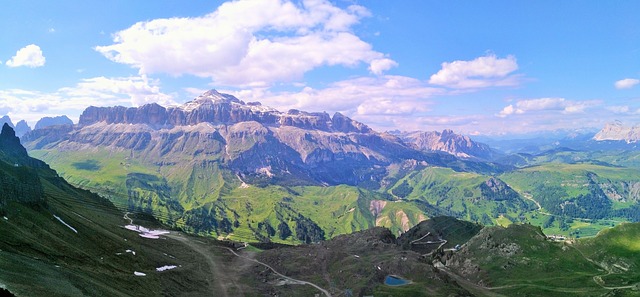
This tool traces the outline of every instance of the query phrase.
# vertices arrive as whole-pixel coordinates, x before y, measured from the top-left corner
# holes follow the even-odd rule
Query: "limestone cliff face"
[[[203,123],[222,124],[227,125],[244,122],[254,121],[269,126],[291,126],[306,129],[349,132],[365,131],[369,129],[363,124],[355,122],[341,115],[338,128],[334,130],[332,119],[327,113],[311,113],[295,110],[291,110],[286,113],[283,113],[255,102],[251,103],[246,103],[230,95],[211,90],[179,107],[172,107],[166,108],[154,103],[138,107],[132,107],[128,108],[120,106],[112,107],[88,107],[80,117],[79,125],[86,126],[101,122],[109,124],[145,124],[157,128],[193,125]]]

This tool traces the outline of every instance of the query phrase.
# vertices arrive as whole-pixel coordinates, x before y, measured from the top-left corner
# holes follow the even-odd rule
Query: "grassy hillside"
[[[514,191],[506,187],[500,187],[501,181],[493,179],[489,176],[465,172],[456,172],[447,168],[430,167],[411,172],[387,188],[385,191],[398,199],[413,201],[423,201],[441,210],[445,214],[475,222],[480,222],[486,225],[500,224],[502,219],[510,222],[519,221],[521,216],[526,212],[534,208],[532,203],[522,198]]]
[[[640,277],[638,273],[638,247],[637,243],[640,238],[640,223],[620,225],[614,228],[604,230],[596,237],[574,241],[555,241],[547,239],[540,228],[525,224],[514,224],[506,228],[497,226],[484,229],[464,245],[460,251],[443,257],[448,271],[456,273],[466,288],[478,288],[489,292],[513,296],[638,296],[640,287]]]
[[[235,295],[239,292],[250,292],[251,287],[232,285],[229,274],[213,270],[219,265],[230,265],[234,261],[219,243],[205,238],[195,241],[175,232],[170,236],[183,240],[176,240],[168,238],[154,239],[140,237],[138,233],[124,228],[130,221],[110,202],[89,192],[72,187],[46,167],[32,168],[10,165],[0,159],[0,177],[20,176],[21,172],[29,168],[32,179],[16,180],[15,188],[41,188],[30,197],[14,196],[7,184],[0,184],[0,260],[0,286],[18,296],[152,296],[185,294],[190,295],[207,295],[216,292]],[[143,224],[148,227],[158,227],[158,222],[139,219],[135,214],[130,214],[136,224]],[[162,271],[156,269],[168,265],[175,265],[174,269]],[[230,281],[226,285],[212,280],[212,274],[216,279]],[[135,272],[145,274],[138,277]]]
[[[624,221],[636,221],[640,219],[640,170],[597,163],[576,163],[589,158],[583,152],[559,151],[538,156],[536,160],[549,163],[519,169],[496,176],[465,172],[458,172],[448,168],[429,167],[425,164],[408,162],[390,165],[382,188],[369,190],[350,186],[301,186],[292,181],[286,186],[269,185],[268,180],[252,185],[245,184],[244,180],[216,162],[203,159],[155,162],[153,158],[146,156],[132,156],[130,151],[103,149],[77,152],[47,150],[31,151],[35,155],[45,159],[73,184],[100,193],[122,209],[150,213],[165,223],[192,233],[250,241],[271,241],[285,243],[296,243],[321,240],[375,226],[383,226],[391,229],[394,234],[400,234],[424,219],[439,215],[447,215],[486,225],[508,225],[515,222],[527,222],[543,227],[547,233],[567,235],[574,237],[594,236],[598,231]],[[610,163],[630,163],[634,155],[627,153]]]
[[[568,234],[574,237],[592,236],[605,227],[609,227],[623,221],[638,221],[640,213],[637,212],[640,195],[640,170],[627,168],[588,164],[569,164],[554,163],[524,168],[498,176],[526,198],[536,201],[538,210],[527,215],[527,220],[544,228],[549,233],[555,233]]]
[[[201,161],[185,162],[182,167],[171,163],[156,164],[146,163],[144,158],[131,158],[130,152],[97,149],[93,151],[71,154],[67,152],[36,150],[31,153],[51,162],[61,175],[74,184],[106,196],[122,209],[152,214],[162,222],[196,234],[247,241],[270,241],[284,243],[295,243],[316,241],[376,226],[389,227],[396,235],[430,216],[413,202],[401,202],[389,203],[388,196],[351,186],[332,186],[328,187],[308,186],[258,186],[245,184],[242,179],[214,162]]]
[[[468,242],[461,250],[446,261],[447,267],[473,282],[498,293],[507,295],[556,296],[570,295],[577,296],[600,296],[603,291],[591,278],[600,273],[598,266],[585,259],[575,248],[561,244],[548,241],[539,228],[529,225],[514,224],[506,228],[497,226],[484,229],[475,237]]]
[[[606,272],[594,277],[594,280],[604,287],[614,288],[619,287],[640,289],[640,254],[640,224],[636,223],[625,223],[610,229],[602,230],[596,237],[584,239],[579,241],[576,247],[585,256],[592,260]]]

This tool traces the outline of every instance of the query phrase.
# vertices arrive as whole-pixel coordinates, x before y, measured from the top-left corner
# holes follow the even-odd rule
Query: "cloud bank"
[[[352,32],[352,27],[365,17],[371,16],[369,11],[362,6],[352,5],[344,9],[335,6],[325,0],[308,0],[299,5],[283,0],[269,0],[257,1],[241,0],[222,4],[216,11],[202,17],[157,19],[138,23],[113,35],[114,44],[94,48],[114,62],[130,65],[138,69],[140,74],[164,73],[176,76],[185,74],[211,78],[216,85],[247,87],[266,87],[278,82],[292,82],[302,79],[304,73],[321,66],[336,65],[355,67],[362,63],[369,64],[371,73],[380,74],[398,64],[394,61],[386,58],[384,54],[373,50],[371,45],[361,39]]]

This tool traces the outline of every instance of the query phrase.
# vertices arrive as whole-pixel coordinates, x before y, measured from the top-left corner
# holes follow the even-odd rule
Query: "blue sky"
[[[86,106],[136,106],[152,102],[164,105],[181,104],[211,88],[233,94],[245,101],[258,101],[283,111],[293,108],[310,111],[342,112],[379,130],[439,130],[447,128],[466,134],[499,135],[561,129],[598,129],[608,122],[619,120],[630,125],[640,123],[640,5],[638,1],[337,1],[297,1],[269,0],[224,2],[220,1],[29,1],[6,2],[0,13],[0,115],[7,114],[16,122],[25,118],[32,126],[40,117],[66,114],[75,121]]]

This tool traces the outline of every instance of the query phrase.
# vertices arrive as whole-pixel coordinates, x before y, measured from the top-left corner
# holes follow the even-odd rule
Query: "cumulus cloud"
[[[510,74],[518,69],[516,58],[510,55],[505,58],[499,58],[494,55],[488,55],[469,61],[464,61],[460,60],[442,63],[442,68],[435,74],[430,77],[429,83],[457,89],[480,88],[499,86],[513,86],[519,84],[519,75]]]
[[[521,114],[538,111],[559,111],[566,114],[573,113],[581,113],[586,109],[600,104],[600,102],[596,100],[580,101],[575,101],[567,100],[564,98],[540,98],[538,99],[521,100],[514,104],[511,104],[503,108],[497,115],[499,117],[506,117],[515,114]]]
[[[627,78],[625,79],[619,80],[614,83],[615,88],[620,89],[627,89],[631,88],[640,83],[640,80],[638,79]]]
[[[38,67],[44,66],[46,60],[40,47],[34,44],[30,44],[21,49],[17,51],[16,55],[11,58],[10,60],[6,61],[6,65],[10,67],[14,67],[25,66],[33,68]]]
[[[304,73],[321,66],[334,65],[354,67],[362,63],[370,64],[371,72],[380,73],[394,66],[394,62],[386,58],[353,33],[351,27],[370,14],[364,7],[354,5],[341,9],[324,0],[308,0],[298,4],[285,0],[269,0],[259,1],[241,0],[222,4],[216,11],[202,17],[157,19],[138,23],[113,35],[114,44],[96,47],[97,51],[117,63],[127,64],[139,69],[140,74],[165,73],[178,76],[186,74],[211,78],[216,85],[258,87],[269,86],[277,82],[291,82],[301,79]]]
[[[369,69],[371,73],[378,75],[380,75],[385,71],[398,66],[398,63],[392,60],[387,58],[382,58],[384,59],[376,59],[372,61],[371,61]]]
[[[127,98],[132,106],[138,106],[150,103],[156,103],[166,106],[176,104],[172,96],[162,93],[158,85],[158,81],[149,79],[145,76],[139,77],[127,77],[115,78],[97,77],[84,79],[75,86],[70,88],[63,88],[59,91],[73,98],[86,98],[91,97],[101,99],[107,102],[112,99]]]

